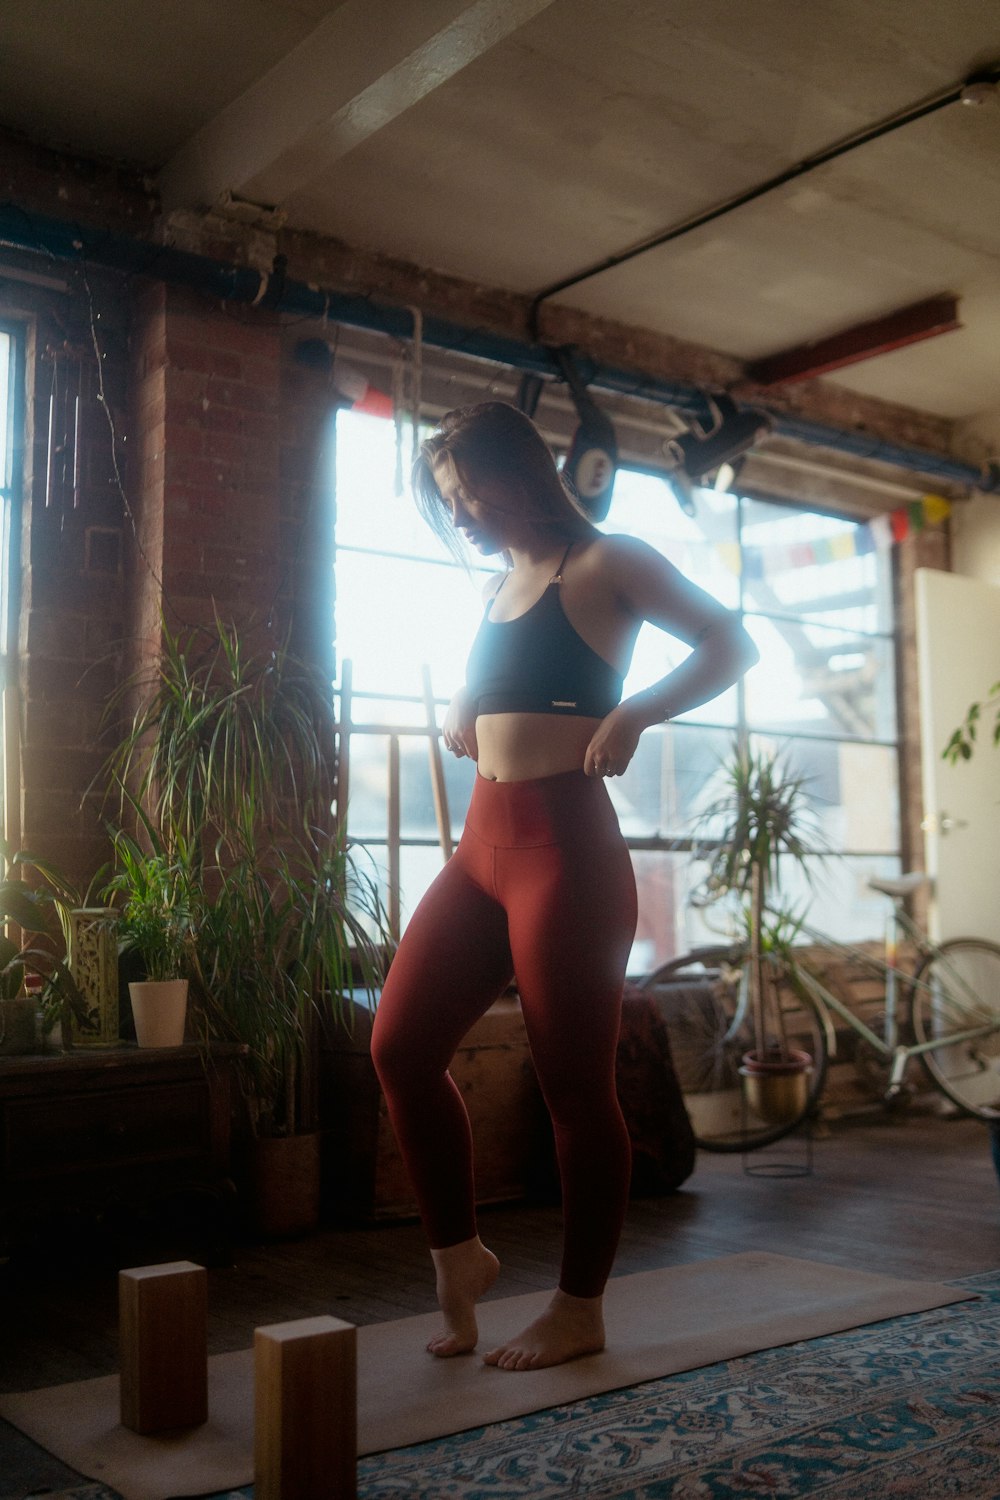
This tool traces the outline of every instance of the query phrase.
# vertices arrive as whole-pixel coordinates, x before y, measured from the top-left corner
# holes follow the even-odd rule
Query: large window
[[[0,696],[0,826],[9,840],[17,841],[18,831],[12,824],[12,814],[16,813],[16,805],[10,784],[13,779],[11,756],[16,750],[16,734],[8,744],[8,726],[15,722],[16,683],[14,678],[17,631],[17,571],[19,563],[19,443],[15,441],[21,406],[21,343],[15,330],[0,323]]]
[[[817,866],[814,891],[790,871],[789,893],[803,907],[819,893],[824,928],[845,937],[873,937],[882,923],[878,901],[866,895],[866,876],[899,869],[892,624],[887,559],[874,548],[870,527],[851,520],[709,490],[695,491],[693,515],[681,510],[664,479],[650,473],[621,471],[605,529],[642,536],[727,607],[740,611],[762,657],[738,688],[644,736],[627,775],[608,784],[633,855],[640,896],[640,921],[630,969],[636,974],[709,935],[704,914],[688,900],[700,876],[690,848],[697,813],[717,794],[720,762],[739,733],[783,751],[793,766],[809,775],[827,843],[839,856]],[[464,679],[465,657],[480,616],[485,569],[466,574],[431,533],[398,483],[393,424],[348,411],[337,418],[337,638],[339,662],[352,661],[354,734],[350,738],[349,832],[369,846],[386,879],[398,870],[402,923],[442,862],[430,763],[422,673],[428,667],[439,712]],[[643,627],[625,694],[661,677],[688,649],[652,627]],[[473,766],[445,755],[443,766],[453,835],[457,836],[471,790]]]

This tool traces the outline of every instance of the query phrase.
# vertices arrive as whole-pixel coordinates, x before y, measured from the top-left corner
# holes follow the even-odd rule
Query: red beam
[[[895,312],[856,326],[826,339],[802,345],[748,364],[745,372],[748,379],[758,385],[769,386],[814,378],[831,371],[958,328],[958,298],[950,295],[941,295],[908,306]]]

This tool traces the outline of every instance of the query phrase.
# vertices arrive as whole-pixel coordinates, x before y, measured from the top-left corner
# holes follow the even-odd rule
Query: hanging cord
[[[395,435],[395,459],[394,492],[397,498],[404,494],[403,462],[403,425],[405,406],[405,356],[400,352],[394,360],[392,370],[392,392]]]
[[[411,393],[412,433],[410,472],[412,472],[419,453],[420,443],[420,426],[422,411],[422,372],[423,314],[419,307],[412,305],[408,308],[413,318],[413,336],[411,362]]]

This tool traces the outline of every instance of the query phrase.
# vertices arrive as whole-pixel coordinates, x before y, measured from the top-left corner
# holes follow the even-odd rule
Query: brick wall
[[[21,621],[21,842],[86,879],[107,853],[95,798],[81,807],[81,794],[98,773],[110,741],[99,732],[107,700],[124,675],[158,650],[161,612],[172,630],[211,621],[214,610],[245,629],[293,630],[295,645],[333,670],[332,393],[326,373],[297,364],[293,353],[301,330],[265,310],[229,307],[156,282],[129,284],[109,277],[63,296],[21,297],[21,315],[29,334],[24,575]],[[904,841],[912,862],[921,854],[912,591],[914,566],[948,566],[946,535],[928,531],[897,548]],[[66,486],[47,507],[48,415],[54,350],[74,349],[87,426],[76,504]],[[90,335],[89,308],[94,308],[105,390],[116,421],[123,491],[117,483]]]
[[[11,261],[70,284],[65,295],[0,281],[0,308],[23,319],[29,346],[20,662],[21,785],[16,801],[20,840],[86,876],[106,847],[96,809],[79,801],[104,758],[99,728],[107,698],[126,672],[158,647],[161,610],[172,629],[209,620],[215,610],[249,628],[252,620],[294,630],[296,644],[332,667],[333,535],[329,488],[331,391],[324,374],[295,364],[293,347],[302,330],[262,308],[225,306],[160,283],[104,277],[22,252]],[[153,241],[159,233],[190,249],[240,262],[269,263],[277,251],[287,254],[289,276],[423,307],[460,322],[517,334],[526,328],[527,301],[302,234],[265,235],[206,216],[189,225],[158,222],[158,205],[145,182],[117,167],[59,157],[0,135],[0,192],[25,210],[94,223]],[[652,373],[714,382],[734,377],[733,362],[636,330],[597,323],[569,310],[549,307],[545,329],[554,342],[576,341],[613,363],[637,363]],[[51,350],[76,348],[86,411],[86,452],[76,499],[45,507]],[[898,548],[905,839],[913,856],[920,851],[911,590],[914,565],[947,566],[947,542],[940,534]],[[795,395],[804,414],[945,451],[948,424],[854,398],[816,381]],[[103,409],[96,404],[97,360],[92,348],[90,312],[94,311],[104,382],[119,430],[124,495],[117,485]]]
[[[113,450],[103,391],[120,439],[124,437],[127,313],[97,278],[89,290],[104,303],[97,350],[91,335],[87,296],[37,294],[17,288],[0,306],[22,328],[26,357],[25,442],[22,454],[24,502],[20,541],[22,563],[16,708],[9,722],[19,724],[20,786],[8,810],[8,828],[15,841],[84,879],[100,864],[106,845],[98,813],[85,794],[103,763],[101,724],[104,707],[118,680],[122,614],[121,503],[115,476],[115,458],[123,462],[122,442]]]
[[[86,883],[108,855],[98,793],[83,795],[99,775],[117,726],[105,722],[108,703],[124,679],[159,649],[161,615],[172,632],[212,621],[215,611],[245,631],[279,636],[291,628],[296,644],[332,668],[332,398],[326,378],[294,364],[294,343],[273,313],[224,307],[159,283],[132,283],[109,277],[61,294],[18,290],[16,297],[0,295],[0,315],[16,316],[25,334],[27,382],[17,720],[20,727],[19,793],[7,819],[12,838]],[[60,451],[56,480],[50,479],[49,405],[54,372],[83,412],[78,458]],[[91,306],[101,355],[101,379],[118,438],[113,454],[91,333]],[[55,447],[62,451],[66,434],[59,426]]]

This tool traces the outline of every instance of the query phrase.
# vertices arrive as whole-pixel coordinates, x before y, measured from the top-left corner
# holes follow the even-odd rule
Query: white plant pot
[[[167,1047],[183,1045],[188,991],[188,982],[185,978],[177,980],[129,982],[129,990],[138,1045],[142,1047]]]

